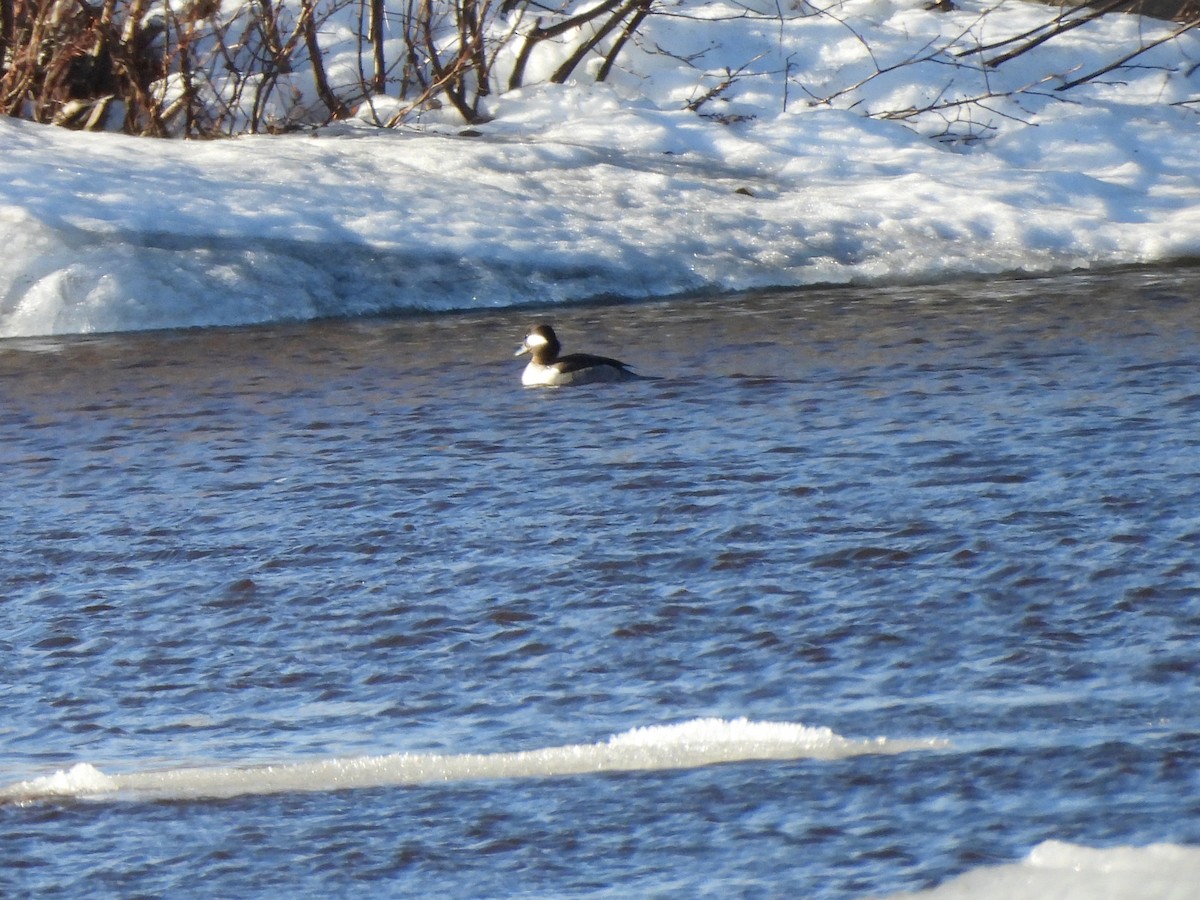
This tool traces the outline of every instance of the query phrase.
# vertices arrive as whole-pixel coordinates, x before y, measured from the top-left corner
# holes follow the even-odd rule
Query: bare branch
[[[1186,23],[1166,36],[1147,44],[1106,66],[1057,87],[1055,91],[1065,91],[1085,83],[1114,70],[1122,67],[1133,59],[1151,49],[1169,41],[1188,31],[1200,26],[1200,17]]]

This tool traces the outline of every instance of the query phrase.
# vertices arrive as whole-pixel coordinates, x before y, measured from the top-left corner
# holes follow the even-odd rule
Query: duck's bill
[[[516,358],[522,355],[530,352],[531,350],[527,343],[521,343],[518,347],[514,355]]]

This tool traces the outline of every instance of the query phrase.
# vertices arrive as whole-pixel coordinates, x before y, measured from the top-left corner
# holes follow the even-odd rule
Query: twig
[[[985,65],[994,67],[1044,42],[1057,35],[1091,21],[1130,2],[1130,0],[1110,0],[1101,6],[1091,8],[1082,15],[1077,16],[1079,8],[1074,7],[1058,15],[1050,21],[1022,33],[997,41],[958,51],[955,55],[960,58],[989,51],[1019,41],[1028,41],[1021,47],[988,61]],[[1051,29],[1050,33],[1033,38],[1047,29]]]
[[[1081,77],[1056,87],[1056,91],[1065,91],[1090,81],[1100,76],[1123,66],[1131,60],[1151,49],[1169,41],[1188,31],[1200,26],[1200,17],[1185,24],[1166,36],[1145,45],[1110,64]]]
[[[1126,4],[1129,0],[1110,0],[1110,2],[1095,8],[1085,15],[1065,21],[1060,17],[1061,24],[1053,30],[1007,52],[987,60],[984,64],[990,68],[995,68],[1002,64],[1027,52],[1057,36],[1094,20]]]

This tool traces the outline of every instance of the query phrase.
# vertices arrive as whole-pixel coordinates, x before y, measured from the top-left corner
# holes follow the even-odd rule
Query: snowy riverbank
[[[534,85],[490,99],[488,122],[469,131],[444,110],[395,132],[347,124],[310,134],[193,143],[78,133],[0,119],[6,177],[0,187],[0,336],[235,324],[423,308],[434,310],[573,301],[601,295],[640,297],[814,283],[923,281],[962,276],[1157,262],[1200,254],[1200,164],[1193,150],[1200,118],[1188,101],[1200,95],[1200,39],[1189,33],[1161,44],[1122,68],[1064,93],[1053,89],[1173,30],[1172,24],[1116,14],[1069,32],[991,71],[954,50],[1029,29],[1053,14],[1039,4],[964,5],[942,14],[913,3],[853,1],[832,15],[798,17],[768,29],[762,22],[710,22],[703,71],[674,55],[645,55],[607,84]],[[686,108],[722,66],[745,67],[753,67],[697,112]],[[705,39],[697,22],[666,19],[658,38],[682,50]],[[877,111],[927,107],[955,95],[976,100],[900,121]]]

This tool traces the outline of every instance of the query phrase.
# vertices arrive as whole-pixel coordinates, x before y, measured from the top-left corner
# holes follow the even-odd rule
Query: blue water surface
[[[638,304],[0,342],[0,456],[8,485],[0,514],[0,783],[17,782],[86,762],[108,773],[216,765],[246,766],[397,752],[489,753],[595,742],[629,729],[708,716],[803,723],[853,738],[943,738],[949,746],[896,755],[744,762],[695,769],[488,780],[212,799],[66,798],[0,807],[0,889],[12,896],[866,896],[923,888],[979,866],[1018,859],[1047,838],[1100,846],[1200,842],[1200,271],[1178,268],[902,288],[845,288]],[[531,319],[552,320],[568,348],[622,357],[656,380],[563,390],[523,390],[512,351]]]

